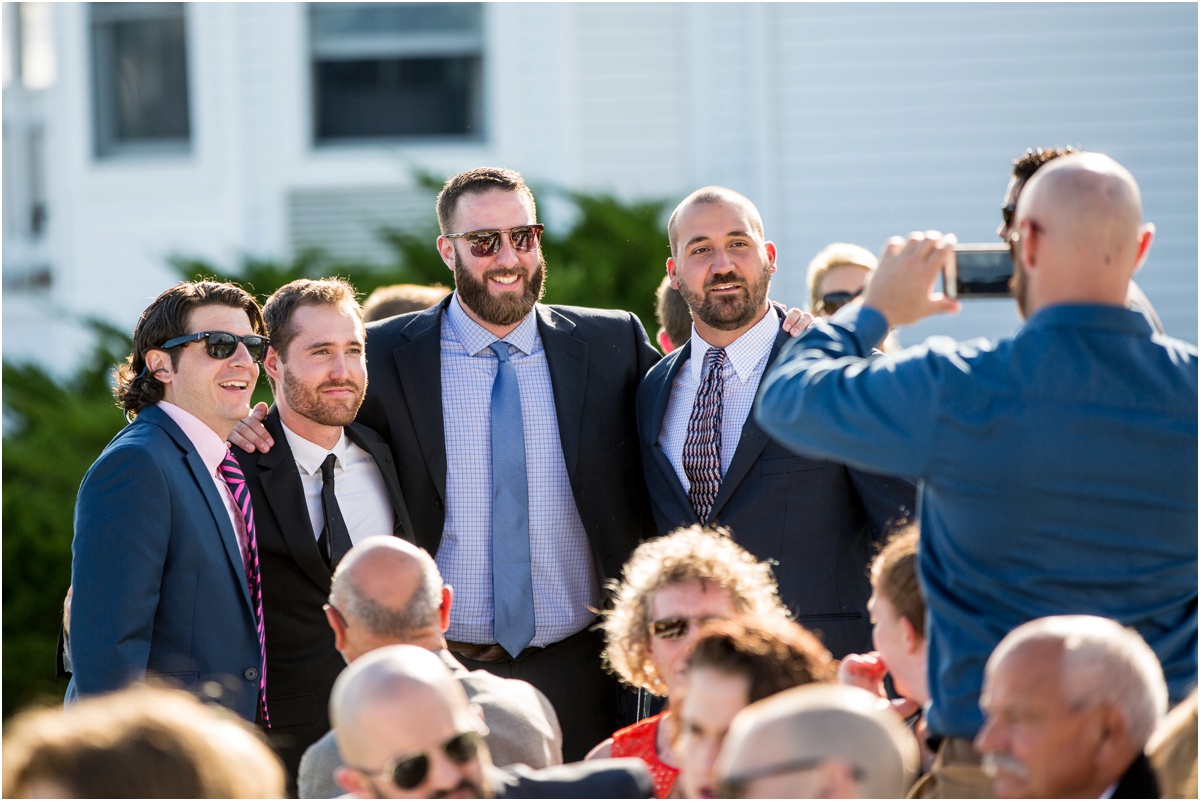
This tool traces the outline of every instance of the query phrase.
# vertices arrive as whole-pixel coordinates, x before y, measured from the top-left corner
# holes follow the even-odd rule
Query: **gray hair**
[[[434,560],[425,550],[393,537],[379,537],[355,547],[349,556],[340,563],[331,580],[330,604],[342,614],[364,628],[374,637],[404,641],[414,632],[435,622],[441,603],[442,578]],[[420,581],[402,608],[393,609],[367,594],[355,578],[356,566],[373,557],[378,558],[411,558],[417,561],[420,571]]]
[[[1161,664],[1153,651],[1136,631],[1107,618],[1084,615],[1064,615],[1040,618],[1018,626],[1003,639],[989,659],[986,670],[990,674],[1004,657],[1022,645],[1038,642],[1058,642],[1062,647],[1061,670],[1062,689],[1072,707],[1083,708],[1099,703],[1108,703],[1124,714],[1129,739],[1140,748],[1144,748],[1167,708],[1168,693]]]

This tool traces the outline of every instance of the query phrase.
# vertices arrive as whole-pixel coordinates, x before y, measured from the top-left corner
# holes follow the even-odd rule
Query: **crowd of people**
[[[24,712],[4,734],[5,796],[450,797],[1194,797],[1196,792],[1197,554],[1197,349],[1165,335],[1133,279],[1154,237],[1132,175],[1101,153],[1033,151],[1017,161],[998,233],[1013,253],[1012,293],[1026,323],[1014,337],[995,342],[937,339],[902,350],[890,331],[959,306],[935,287],[954,259],[955,237],[932,230],[889,239],[879,258],[844,242],[829,246],[809,266],[811,314],[769,300],[778,255],[751,200],[722,186],[693,191],[669,217],[667,275],[658,293],[661,356],[631,313],[541,304],[546,276],[534,197],[517,172],[483,167],[450,177],[438,197],[439,249],[455,287],[391,293],[414,306],[382,308],[368,325],[353,287],[342,279],[295,280],[261,306],[237,285],[186,281],[163,292],[140,317],[115,393],[130,422],[88,471],[78,496],[64,662],[73,670],[65,708]],[[250,407],[260,369],[266,371],[275,403]]]

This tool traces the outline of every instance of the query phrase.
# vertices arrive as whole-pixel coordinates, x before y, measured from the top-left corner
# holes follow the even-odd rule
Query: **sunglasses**
[[[524,253],[536,251],[540,244],[540,237],[545,228],[542,224],[533,224],[506,229],[485,229],[463,233],[446,234],[446,238],[465,238],[469,244],[471,254],[478,258],[491,257],[500,251],[502,234],[508,234],[514,251]]]
[[[243,343],[252,359],[259,364],[264,360],[269,343],[268,338],[255,334],[238,336],[228,332],[218,331],[207,331],[183,335],[169,340],[161,345],[159,349],[166,350],[200,340],[204,340],[207,354],[212,358],[222,360],[230,358],[235,352],[239,342]]]
[[[853,293],[847,292],[833,292],[822,296],[819,304],[821,309],[827,313],[832,314],[862,294],[863,288]]]
[[[676,640],[686,637],[692,625],[702,625],[706,622],[719,618],[713,616],[695,618],[678,617],[652,621],[650,625],[651,633],[657,638],[667,640]]]
[[[1016,203],[1004,206],[1001,210],[1004,226],[1011,229],[1016,209]]]
[[[718,783],[716,796],[722,798],[744,798],[746,786],[755,781],[794,772],[804,771],[814,769],[830,757],[825,756],[804,758],[754,770],[737,777],[730,777]],[[858,765],[852,765],[851,769],[854,779],[861,782],[866,775]]]
[[[403,790],[413,790],[422,784],[428,776],[430,765],[429,753],[420,753],[401,759],[393,760],[386,764],[381,774],[377,778],[390,781]],[[468,763],[477,753],[481,739],[480,733],[469,730],[456,735],[439,747],[453,763],[460,766]],[[368,775],[372,772],[356,769]]]

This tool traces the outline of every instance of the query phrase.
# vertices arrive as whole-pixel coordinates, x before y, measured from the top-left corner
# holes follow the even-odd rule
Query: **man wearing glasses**
[[[813,458],[838,458],[866,468],[893,472],[922,480],[920,573],[928,612],[929,732],[941,742],[934,770],[942,797],[989,797],[972,741],[984,721],[978,703],[986,659],[1005,634],[1028,619],[1080,612],[1109,617],[1138,630],[1161,660],[1173,700],[1179,701],[1196,684],[1197,356],[1195,346],[1154,333],[1147,320],[1124,306],[1129,283],[1149,249],[1154,226],[1142,222],[1141,193],[1129,172],[1106,155],[1079,153],[1060,156],[1039,169],[1022,189],[1011,224],[1015,260],[1012,291],[1026,325],[1014,337],[994,343],[935,341],[893,356],[870,357],[870,350],[888,328],[957,309],[957,303],[932,292],[938,273],[952,261],[954,238],[932,231],[890,240],[860,304],[852,304],[800,337],[765,377],[756,412],[764,430]]]
[[[770,440],[749,414],[763,372],[791,336],[782,328],[783,312],[767,300],[770,278],[776,268],[776,247],[765,239],[760,213],[746,197],[723,187],[706,187],[683,199],[669,219],[670,255],[666,271],[692,311],[692,340],[666,357],[647,374],[638,392],[638,422],[643,462],[656,524],[661,534],[693,524],[729,527],[738,543],[759,559],[776,562],[780,595],[803,626],[818,631],[835,657],[871,648],[871,627],[866,607],[871,591],[866,568],[888,524],[914,509],[915,489],[908,482],[849,469],[841,463],[805,458]]]
[[[447,637],[450,649],[468,667],[528,681],[548,696],[559,714],[564,734],[564,759],[576,761],[623,723],[618,685],[601,667],[602,636],[590,629],[602,604],[602,580],[615,576],[637,542],[652,533],[635,433],[635,394],[638,381],[658,357],[637,317],[626,312],[540,305],[545,277],[534,198],[518,172],[482,167],[450,177],[438,198],[439,254],[454,274],[456,291],[430,310],[395,317],[369,326],[367,352],[371,381],[358,420],[380,433],[391,445],[418,544],[431,553],[457,596]],[[248,447],[269,447],[271,440],[257,423],[238,428]]]
[[[234,425],[248,413],[251,396],[267,346],[260,309],[252,297],[234,284],[181,283],[162,293],[142,315],[133,336],[133,353],[118,371],[116,397],[132,422],[113,439],[85,476],[76,504],[72,570],[73,598],[70,631],[74,673],[66,698],[118,689],[151,673],[218,699],[248,720],[268,723],[261,588],[252,508],[240,474],[224,443]]]

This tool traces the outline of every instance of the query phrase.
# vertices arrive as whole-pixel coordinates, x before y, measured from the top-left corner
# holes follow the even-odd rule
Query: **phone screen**
[[[944,286],[949,297],[962,299],[979,298],[1000,298],[1011,297],[1010,280],[1014,270],[1010,247],[1005,244],[961,244],[955,246],[956,265],[954,281],[944,280]]]

